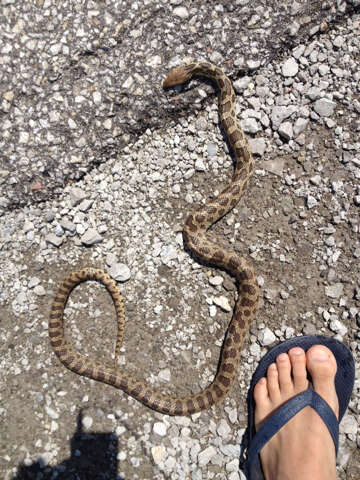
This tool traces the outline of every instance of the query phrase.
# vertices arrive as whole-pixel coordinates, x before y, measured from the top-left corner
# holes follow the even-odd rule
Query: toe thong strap
[[[313,390],[308,389],[289,400],[274,413],[257,432],[251,441],[248,451],[248,458],[246,462],[246,469],[251,471],[251,465],[258,457],[258,455],[265,444],[290,420],[300,411],[307,406],[311,406],[319,415],[326,425],[333,439],[336,451],[337,453],[338,447],[339,424],[336,416],[333,411],[324,399]]]

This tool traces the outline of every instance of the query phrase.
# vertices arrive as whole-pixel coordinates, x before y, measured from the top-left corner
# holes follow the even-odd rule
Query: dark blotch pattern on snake
[[[187,415],[204,410],[224,398],[234,382],[244,339],[251,321],[257,311],[259,295],[257,281],[253,270],[245,260],[234,252],[223,248],[209,241],[206,235],[208,228],[237,204],[247,185],[253,169],[254,162],[246,138],[237,121],[235,113],[235,95],[230,81],[221,69],[208,63],[192,63],[172,70],[164,81],[164,87],[171,87],[187,81],[193,76],[204,76],[214,81],[220,91],[219,104],[219,111],[221,122],[236,159],[236,164],[231,183],[215,198],[210,200],[187,218],[183,232],[184,241],[191,252],[209,264],[227,271],[237,280],[238,296],[223,346],[217,374],[213,382],[204,390],[199,393],[180,398],[161,394],[148,384],[120,370],[116,365],[122,341],[125,322],[125,313],[122,296],[116,282],[104,271],[91,268],[87,268],[71,274],[63,283],[59,289],[52,305],[49,323],[49,334],[52,348],[61,361],[67,368],[80,375],[111,385],[122,390],[152,409],[169,415]],[[118,329],[115,351],[115,367],[95,362],[77,352],[64,337],[63,324],[63,315],[67,300],[74,287],[87,280],[97,280],[106,286],[114,302],[117,317]]]

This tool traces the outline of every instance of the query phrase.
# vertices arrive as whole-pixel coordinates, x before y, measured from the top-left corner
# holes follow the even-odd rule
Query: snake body
[[[257,281],[253,270],[246,261],[235,253],[210,242],[207,238],[206,233],[210,226],[235,206],[238,202],[248,184],[253,168],[254,162],[246,138],[237,121],[235,111],[235,95],[230,81],[221,69],[211,64],[199,62],[173,68],[163,83],[164,87],[172,87],[187,81],[193,76],[204,76],[212,80],[219,88],[219,112],[222,125],[236,160],[236,164],[231,182],[220,194],[189,215],[184,226],[183,235],[184,242],[193,254],[209,264],[224,269],[237,280],[238,296],[223,345],[217,373],[213,382],[205,389],[199,393],[181,397],[164,395],[154,389],[148,384],[120,370],[116,365],[116,360],[120,350],[125,322],[125,313],[122,296],[115,281],[104,271],[90,268],[71,273],[58,290],[52,305],[49,323],[49,334],[52,348],[63,364],[69,369],[78,374],[113,386],[120,389],[152,409],[169,415],[189,415],[206,409],[224,398],[234,382],[242,346],[249,325],[257,310],[259,295]],[[115,350],[115,366],[111,366],[95,362],[77,352],[65,338],[63,328],[63,315],[67,300],[74,287],[87,280],[96,280],[106,286],[114,302],[118,325],[118,332]]]

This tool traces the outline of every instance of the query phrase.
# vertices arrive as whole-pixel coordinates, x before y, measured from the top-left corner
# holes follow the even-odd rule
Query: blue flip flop
[[[347,408],[354,385],[355,369],[353,356],[348,348],[340,342],[330,337],[312,335],[292,338],[270,349],[261,360],[252,378],[248,396],[249,414],[247,436],[248,443],[247,458],[243,465],[244,471],[248,480],[264,480],[259,454],[263,446],[292,418],[305,407],[309,405],[320,415],[327,427],[334,441],[336,452],[338,447],[339,424]],[[339,420],[326,402],[310,386],[309,389],[294,397],[279,408],[265,423],[257,432],[255,431],[254,416],[255,404],[253,394],[254,387],[261,378],[266,376],[266,371],[270,364],[275,362],[277,356],[282,353],[287,353],[292,347],[299,347],[306,351],[312,346],[321,344],[325,346],[331,350],[337,361],[337,371],[335,379],[335,385],[339,403]]]

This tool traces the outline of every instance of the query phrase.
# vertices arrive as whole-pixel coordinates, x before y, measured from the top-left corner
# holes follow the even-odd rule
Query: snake
[[[237,296],[231,319],[227,329],[221,350],[217,371],[213,381],[201,392],[181,397],[163,394],[148,383],[128,374],[117,366],[117,360],[122,343],[125,323],[125,314],[124,301],[117,283],[105,271],[94,268],[84,268],[69,275],[60,286],[52,303],[49,321],[49,338],[53,350],[63,365],[73,372],[85,377],[114,386],[157,412],[170,415],[190,415],[207,409],[224,398],[234,383],[243,345],[249,326],[257,311],[259,300],[259,289],[255,273],[248,261],[233,251],[218,245],[208,239],[207,232],[211,226],[236,206],[247,187],[253,170],[254,162],[246,137],[237,120],[235,109],[235,94],[230,80],[221,68],[206,62],[195,62],[173,68],[163,82],[163,87],[167,89],[186,83],[194,76],[207,78],[216,86],[219,93],[219,117],[229,145],[232,151],[235,165],[231,181],[216,197],[210,199],[188,216],[183,229],[183,242],[193,256],[212,266],[228,272],[235,279],[237,287]],[[79,284],[88,280],[94,280],[104,285],[110,294],[115,307],[118,329],[115,347],[115,364],[111,365],[94,361],[76,351],[65,337],[63,316],[67,301],[73,289]]]

